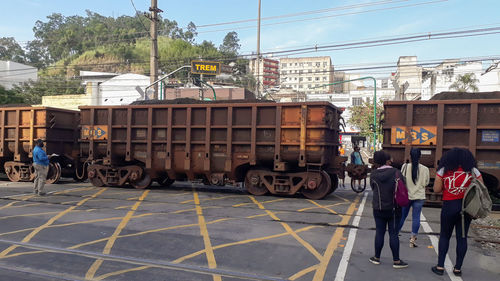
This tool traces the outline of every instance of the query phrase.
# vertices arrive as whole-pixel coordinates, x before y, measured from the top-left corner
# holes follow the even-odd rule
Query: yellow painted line
[[[98,187],[90,186],[92,187],[84,187],[71,189],[57,192],[53,193],[55,195],[65,194],[80,191],[85,191],[95,189]]]
[[[323,256],[318,265],[319,266],[313,278],[313,281],[317,281],[324,280],[325,273],[332,256],[335,250],[338,246],[340,241],[343,236],[344,228],[337,228],[328,245]],[[360,198],[359,194],[354,201],[349,207],[345,215],[343,215],[340,224],[345,225],[348,223],[351,217],[355,210]]]
[[[351,202],[347,199],[342,197],[337,195],[338,194],[333,193],[332,195],[335,197],[336,197],[344,201],[345,202]]]
[[[109,238],[102,252],[104,254],[110,254],[112,248],[117,238],[121,232],[126,226],[131,219],[133,215],[150,191],[151,190],[145,190],[138,200],[134,205],[131,210],[127,212],[127,213],[115,230],[113,234]],[[86,274],[86,279],[93,279],[95,274],[101,265],[103,261],[102,259],[97,259],[90,267]]]
[[[206,201],[220,200],[224,199],[238,197],[242,197],[239,195],[230,195],[228,196],[224,196],[212,198],[208,198],[200,200],[201,201],[205,202]],[[184,204],[192,202],[194,202],[194,200],[190,199],[192,200],[188,200],[180,202],[180,204]]]
[[[16,215],[0,217],[0,221],[1,220],[12,218],[23,217],[40,216],[42,215],[53,214],[60,213],[60,211],[50,211],[52,212],[35,213],[24,214],[20,215]]]
[[[79,202],[79,200],[71,200],[73,201],[67,201],[59,203],[62,205],[74,204],[73,203]]]
[[[45,204],[43,203],[30,203],[28,204],[20,205],[12,207],[12,208],[16,208],[29,207],[40,205]]]
[[[233,246],[247,244],[255,242],[267,240],[281,237],[290,235],[291,234],[287,232],[283,232],[283,233],[260,237],[239,241],[223,244],[213,247],[213,249],[219,249],[228,247]],[[196,252],[179,258],[173,261],[173,263],[180,263],[186,260],[193,258],[202,254],[206,252],[206,250],[201,250]],[[296,230],[296,233],[298,233],[310,230],[310,229],[324,227],[322,226],[309,226]]]
[[[283,199],[277,199],[271,200],[260,202],[262,204],[277,202],[285,200],[288,200],[285,198],[281,198]],[[250,203],[243,203],[232,205],[232,207],[239,207],[249,205],[255,204],[252,202],[248,202]]]
[[[210,239],[207,227],[200,203],[199,197],[197,192],[193,192],[194,201],[198,218],[198,222],[200,230],[200,233],[203,237],[204,244],[205,248],[205,252],[208,262],[208,266],[211,270],[217,268],[217,266]],[[221,281],[221,275],[213,274],[214,281]]]
[[[3,209],[8,208],[17,203],[18,203],[18,201],[15,201],[11,202],[1,207],[0,206],[0,210]]]
[[[141,266],[139,267],[138,267],[122,270],[109,273],[101,275],[97,277],[96,277],[92,279],[98,281],[102,280],[106,279],[106,278],[122,274],[135,271],[139,271],[153,267],[151,266]]]
[[[140,197],[132,197],[125,199],[131,201],[140,199]]]
[[[306,241],[303,239],[295,232],[293,230],[287,223],[281,222],[280,223],[285,230],[301,244],[312,254],[320,261],[322,257],[320,253],[311,245]],[[249,196],[252,201],[261,209],[265,211],[270,217],[277,221],[281,220],[272,212],[268,210],[266,210],[264,206],[253,197],[255,196]]]
[[[126,205],[128,206],[123,206],[115,207],[114,209],[118,210],[121,209],[127,209],[133,207],[133,205]]]
[[[19,253],[7,255],[5,257],[1,257],[0,259],[4,259],[16,257],[24,255],[29,255],[33,254],[46,253],[46,251],[43,251],[39,250],[37,251],[32,251]]]
[[[266,214],[253,215],[251,216],[245,217],[248,218],[255,218],[259,217],[268,216],[267,212]],[[274,214],[276,214],[287,213],[284,211],[278,211],[274,212]]]
[[[318,269],[319,265],[317,264],[312,266],[311,266],[300,271],[288,278],[288,279],[293,281],[313,271]]]
[[[25,236],[21,242],[26,243],[30,241],[34,236],[44,229],[51,225],[58,219],[70,212],[74,210],[76,207],[80,206],[89,200],[96,197],[97,196],[102,193],[107,189],[105,188],[104,188],[94,194],[91,198],[87,198],[82,200],[76,205],[66,209],[50,219],[44,224],[36,228],[30,233],[26,236]],[[0,258],[5,256],[18,247],[17,245],[12,245],[0,253]]]
[[[321,208],[326,210],[333,214],[338,215],[338,213],[336,211],[332,210],[325,206],[323,206],[312,200],[306,200],[313,204],[317,206],[319,208]]]
[[[351,202],[339,202],[341,203],[337,203],[323,206],[324,207],[328,207],[328,208],[336,206],[346,204]],[[321,208],[316,206],[317,207],[311,207],[303,208],[296,211],[300,212],[303,212],[309,210]]]

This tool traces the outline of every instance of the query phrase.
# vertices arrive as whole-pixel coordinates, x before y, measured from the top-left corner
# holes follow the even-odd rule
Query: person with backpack
[[[374,163],[380,167],[371,172],[370,181],[370,185],[373,191],[372,205],[376,228],[375,241],[375,255],[368,260],[374,264],[380,264],[380,257],[383,246],[386,229],[389,231],[390,243],[393,259],[393,268],[403,268],[408,267],[408,264],[400,259],[399,254],[399,245],[398,228],[401,217],[401,208],[395,202],[395,196],[397,179],[403,178],[398,169],[391,167],[391,157],[386,151],[378,151],[374,153]]]
[[[462,272],[461,269],[467,250],[467,234],[472,219],[469,215],[465,214],[463,219],[464,223],[462,227],[462,201],[466,191],[474,178],[482,182],[483,180],[480,172],[476,167],[476,162],[473,155],[469,150],[461,148],[453,148],[444,154],[440,160],[433,188],[434,192],[443,192],[443,203],[440,220],[441,225],[438,248],[438,264],[430,269],[438,275],[444,275],[444,263],[449,247],[449,242],[454,228],[457,242],[456,249],[456,261],[453,270],[454,275],[461,276]]]
[[[422,208],[426,198],[425,189],[429,182],[430,178],[429,173],[429,169],[425,166],[419,163],[421,152],[419,148],[412,148],[410,152],[411,163],[404,163],[401,169],[408,191],[408,195],[410,202],[408,206],[402,208],[402,215],[398,231],[400,232],[409,213],[410,207],[412,208],[412,230],[409,244],[410,248],[417,247],[416,241],[420,225],[420,219]]]

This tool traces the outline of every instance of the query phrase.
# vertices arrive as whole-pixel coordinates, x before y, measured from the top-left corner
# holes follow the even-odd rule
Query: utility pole
[[[150,32],[151,40],[150,63],[150,80],[151,84],[158,80],[158,52],[157,33],[158,29],[157,25],[158,21],[158,13],[164,12],[157,7],[157,0],[151,0],[151,6],[148,10],[152,13],[148,17],[151,21],[151,25]],[[153,99],[158,99],[158,84],[154,84],[153,87],[154,92]]]
[[[257,73],[256,92],[256,97],[259,98],[260,96],[260,36],[261,16],[261,0],[259,0],[258,3],[258,19],[257,38],[257,54],[256,65]]]

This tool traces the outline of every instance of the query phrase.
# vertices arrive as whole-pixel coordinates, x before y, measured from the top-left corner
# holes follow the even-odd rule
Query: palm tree
[[[459,92],[478,92],[479,90],[476,84],[480,81],[479,80],[475,78],[475,74],[471,73],[469,73],[462,75],[458,75],[456,81],[450,85],[449,89],[451,90],[455,90]]]

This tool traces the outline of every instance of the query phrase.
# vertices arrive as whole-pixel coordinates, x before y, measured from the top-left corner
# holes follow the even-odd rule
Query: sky
[[[309,1],[297,0],[261,0],[261,24],[260,51],[271,56],[270,52],[364,41],[452,31],[500,27],[500,0],[330,0],[314,0]],[[417,56],[419,62],[431,62],[454,58],[500,57],[500,33],[499,29],[487,35],[424,41],[373,47],[311,52],[299,54],[287,54],[291,57],[306,56],[330,56],[336,70],[343,70],[383,65],[396,65],[399,56]],[[191,20],[198,26],[197,44],[206,39],[219,46],[227,32],[236,31],[241,44],[240,54],[251,54],[257,51],[257,30],[258,0],[198,0],[178,1],[158,0],[158,7],[163,10],[162,17],[175,21],[184,29]],[[117,17],[123,15],[133,16],[135,12],[132,2],[139,11],[148,11],[151,0],[87,0],[83,1],[65,0],[0,0],[0,37],[13,37],[22,45],[34,39],[33,28],[37,20],[44,22],[51,13],[60,13],[65,16],[80,15],[85,17],[86,9],[104,16]],[[389,76],[391,70],[359,70],[358,72]],[[222,24],[236,21],[245,21],[240,23]]]

